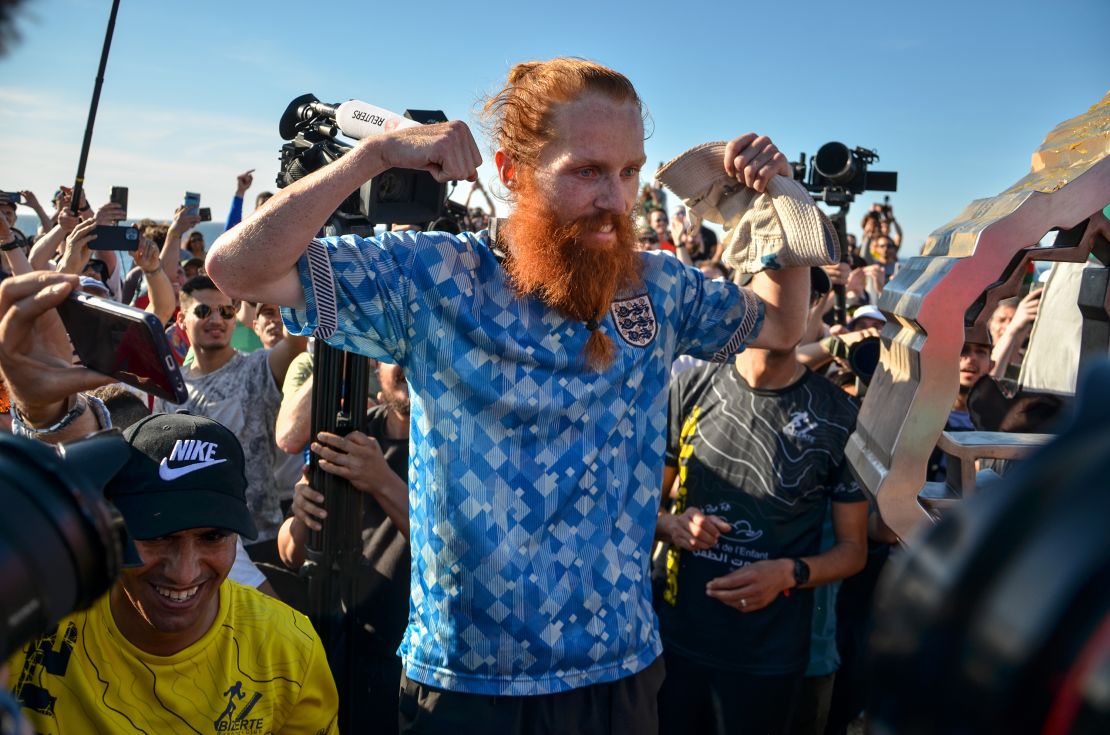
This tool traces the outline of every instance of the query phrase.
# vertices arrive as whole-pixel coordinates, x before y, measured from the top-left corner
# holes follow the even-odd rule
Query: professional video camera
[[[850,205],[858,194],[868,190],[877,191],[897,191],[897,172],[869,170],[869,166],[879,159],[877,152],[860,147],[851,150],[845,144],[834,141],[822,145],[807,167],[806,154],[802,152],[798,161],[791,163],[794,178],[803,184],[816,201],[822,201],[831,206],[839,207],[838,211],[829,216],[841,244],[847,241],[846,218]],[[838,285],[833,287],[836,295],[835,310],[836,322],[843,325],[846,321],[846,300],[844,286]],[[846,247],[841,247],[842,261],[847,262],[848,255]]]
[[[394,168],[382,173],[364,184],[338,207],[325,229],[325,235],[344,234],[372,235],[375,224],[426,224],[442,216],[447,198],[446,184],[437,182],[430,174],[421,171]],[[282,146],[280,154],[281,165],[276,183],[279,188],[283,188],[339,158],[352,148],[351,144],[336,139],[337,134],[344,131],[338,120],[341,104],[320,102],[313,94],[304,94],[292,100],[279,121],[279,133],[284,140],[291,141]],[[439,110],[406,110],[403,117],[422,124],[445,122],[447,117]],[[360,116],[356,110],[355,119],[362,120],[371,116]]]
[[[1035,733],[1041,735],[1092,735],[1110,732],[1110,546],[1106,540],[1105,519],[1110,511],[1110,493],[1106,493],[1110,439],[1110,361],[1091,367],[1079,387],[1073,418],[1057,438],[995,482],[953,508],[885,568],[877,591],[869,666],[872,694],[866,708],[872,734],[935,735],[955,733]]]
[[[111,588],[122,566],[125,534],[122,516],[101,494],[104,486],[126,462],[130,450],[117,431],[108,431],[58,447],[8,435],[0,436],[0,522],[0,663],[8,659],[20,646],[49,630],[72,611],[85,609]],[[0,691],[0,732],[13,732],[20,708],[5,691]]]
[[[897,172],[868,170],[870,165],[879,159],[877,152],[860,147],[849,149],[845,144],[833,141],[825,144],[819,148],[817,153],[810,161],[807,173],[805,152],[801,154],[799,162],[793,163],[794,178],[802,182],[817,200],[835,206],[844,206],[852,202],[857,195],[867,191],[897,191]]]

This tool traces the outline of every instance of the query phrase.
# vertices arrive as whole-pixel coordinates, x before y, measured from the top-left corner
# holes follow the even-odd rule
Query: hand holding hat
[[[720,224],[726,228],[723,259],[726,264],[742,272],[752,273],[767,269],[831,264],[839,261],[839,244],[831,223],[800,184],[782,173],[786,159],[765,139],[749,135],[732,142],[711,142],[694,147],[662,166],[656,177],[683,200],[692,211],[706,220]],[[761,140],[766,141],[762,148],[749,152]]]

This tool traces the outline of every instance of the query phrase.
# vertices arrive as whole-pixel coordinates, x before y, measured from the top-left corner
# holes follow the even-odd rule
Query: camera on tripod
[[[366,182],[342,202],[325,228],[325,235],[352,233],[370,237],[376,224],[426,224],[443,215],[447,192],[446,184],[437,182],[428,172],[408,169],[392,168]],[[279,120],[279,134],[288,142],[282,146],[280,153],[281,164],[276,183],[279,188],[283,188],[345,155],[353,146],[336,138],[341,129],[337,121],[338,104],[320,102],[313,94],[304,94],[292,100]],[[409,110],[404,113],[405,118],[424,124],[446,122],[447,118],[441,110]]]
[[[794,178],[805,186],[814,199],[839,208],[830,218],[840,243],[847,243],[846,214],[856,196],[867,190],[880,191],[897,191],[897,172],[869,170],[870,165],[879,159],[877,152],[860,147],[850,149],[843,143],[832,141],[821,146],[807,165],[805,152],[801,153],[799,161],[791,163]],[[845,325],[847,318],[845,291],[843,284],[833,287],[836,294],[834,310],[836,323]],[[842,262],[848,262],[849,256],[847,247],[841,247]]]
[[[868,167],[880,158],[875,151],[859,147],[852,149],[842,143],[834,141],[823,144],[809,162],[808,171],[806,164],[806,154],[802,152],[799,162],[792,163],[795,179],[801,182],[813,194],[815,199],[834,206],[845,206],[853,201],[855,196],[866,191],[896,191],[898,173],[890,171],[873,171]]]

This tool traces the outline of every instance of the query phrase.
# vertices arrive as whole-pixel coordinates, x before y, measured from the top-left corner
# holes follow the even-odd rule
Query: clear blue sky
[[[999,193],[1027,172],[1030,154],[1054,125],[1089,108],[1110,89],[1110,3],[1105,0],[978,2],[693,2],[624,4],[600,2],[304,2],[227,0],[181,3],[122,0],[86,178],[94,203],[106,200],[110,185],[130,186],[130,215],[167,218],[185,190],[199,191],[217,219],[224,217],[237,172],[257,168],[253,193],[273,186],[279,146],[277,120],[291,98],[310,91],[326,102],[357,98],[391,109],[437,108],[469,122],[481,96],[497,88],[513,62],[563,55],[583,56],[613,66],[631,77],[652,113],[647,151],[651,166],[699,143],[753,130],[768,133],[791,159],[832,139],[876,149],[882,157],[875,168],[900,172],[900,188],[891,200],[905,230],[907,251],[915,252],[929,232],[954,217],[970,200]],[[46,200],[60,183],[72,184],[110,2],[106,0],[29,0],[18,26],[24,38],[0,64],[0,189],[31,189]],[[865,194],[852,210],[850,229],[856,229],[866,205],[882,196]]]

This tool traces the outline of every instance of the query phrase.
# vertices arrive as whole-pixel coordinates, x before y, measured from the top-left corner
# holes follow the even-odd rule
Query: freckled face
[[[640,171],[645,161],[642,123],[639,108],[631,102],[618,102],[601,95],[587,94],[579,99],[559,105],[553,116],[554,138],[544,147],[536,166],[531,173],[537,191],[557,215],[561,224],[602,214],[630,217],[637,198]],[[582,238],[582,245],[609,249],[617,244],[617,237],[612,224],[601,224]]]

